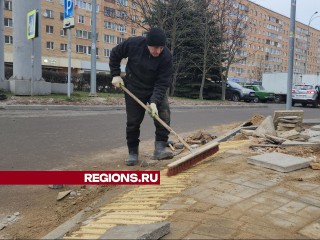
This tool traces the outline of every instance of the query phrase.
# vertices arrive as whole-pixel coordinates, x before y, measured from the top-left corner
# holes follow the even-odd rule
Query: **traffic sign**
[[[74,17],[74,0],[64,0],[64,19]]]
[[[35,9],[27,13],[27,39],[31,39],[39,37],[38,36],[38,11]]]
[[[74,26],[74,0],[64,0],[64,13],[63,28],[73,28]]]

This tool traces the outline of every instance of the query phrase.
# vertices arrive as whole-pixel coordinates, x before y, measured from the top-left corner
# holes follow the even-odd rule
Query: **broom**
[[[196,150],[194,150],[184,141],[182,137],[181,137],[169,126],[157,115],[153,117],[164,127],[171,133],[175,135],[180,142],[191,152],[187,155],[182,158],[175,161],[171,163],[166,167],[168,167],[166,175],[168,176],[172,176],[177,174],[192,167],[192,166],[217,152],[219,149],[219,145],[217,142],[211,143],[206,144],[205,146],[200,149]],[[148,112],[150,112],[150,109],[141,101],[125,87],[126,86],[120,85],[121,89],[134,99],[136,102]]]

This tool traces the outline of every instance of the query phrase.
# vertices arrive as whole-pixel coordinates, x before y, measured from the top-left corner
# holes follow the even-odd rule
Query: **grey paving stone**
[[[311,219],[318,219],[320,216],[320,209],[319,207],[311,206],[307,206],[307,207],[303,209],[298,212],[297,211],[297,215],[299,215],[299,216]]]
[[[205,213],[191,212],[190,212],[186,210],[178,210],[180,211],[176,211],[171,217],[174,221],[185,221],[196,222],[200,223],[202,220],[206,218],[206,214]]]
[[[217,215],[223,214],[226,210],[227,212],[227,208],[220,207],[216,206],[215,206],[211,208],[205,212],[206,214]]]
[[[311,239],[320,239],[320,223],[313,223],[309,225],[300,230],[299,233],[305,236],[306,236]]]
[[[197,202],[197,201],[192,198],[182,197],[176,197],[172,198],[160,206],[159,209],[163,210],[164,209],[168,209],[173,210],[187,208],[191,205]]]
[[[219,225],[205,224],[201,224],[194,229],[192,233],[202,235],[210,236],[222,239],[230,239],[236,233],[236,229],[227,228]]]
[[[265,215],[274,210],[278,208],[278,206],[270,204],[271,205],[261,204],[257,204],[257,205],[251,208],[250,211],[247,211],[246,215],[251,216],[260,217]]]
[[[260,203],[271,205],[275,205],[279,207],[284,205],[291,201],[291,199],[281,196],[276,195],[278,194],[274,194],[271,192],[264,192],[260,194],[251,198],[250,200]]]
[[[182,239],[191,239],[189,240],[196,239],[221,239],[218,237],[208,236],[197,234],[192,233],[188,235],[184,238]]]
[[[263,185],[250,181],[245,181],[247,182],[242,183],[242,185],[256,189],[263,189],[267,188],[267,186]]]
[[[288,203],[283,206],[280,207],[279,210],[295,214],[308,206],[307,204],[295,201],[292,201]]]
[[[262,191],[264,190],[249,188],[248,188],[246,189],[241,192],[235,194],[235,196],[240,197],[244,199],[247,199],[261,192]]]
[[[306,225],[310,220],[306,218],[301,217],[295,214],[289,213],[278,209],[276,210],[275,210],[266,215],[265,218],[272,221],[274,225],[284,228],[290,228],[292,231],[297,230]]]
[[[170,232],[170,223],[168,222],[162,222],[158,223],[144,224],[139,225],[137,224],[122,226],[117,226],[112,228],[108,230],[103,234],[101,235],[99,239],[159,239],[164,236]]]
[[[319,184],[317,184],[306,182],[292,182],[291,186],[298,188],[303,191],[312,191],[312,192],[318,188],[319,186]]]
[[[228,207],[233,205],[238,202],[243,201],[243,199],[239,197],[230,195],[230,194],[225,193],[221,192],[217,192],[213,194],[212,194],[205,199],[202,199],[202,203],[203,202],[209,203],[220,207]]]
[[[196,203],[191,205],[188,209],[189,211],[203,213],[201,212],[205,212],[207,211],[213,207],[213,205],[207,203],[197,202]]]
[[[299,199],[299,200],[305,203],[318,207],[320,207],[320,199],[314,196],[310,195],[303,195],[297,198]]]
[[[186,221],[178,220],[180,221],[171,221],[170,230],[169,234],[168,234],[161,238],[164,239],[182,239],[196,227],[200,224],[198,222]]]
[[[241,227],[241,231],[248,232],[257,235],[261,236],[265,239],[287,239],[292,236],[291,235],[285,232],[282,228],[275,226],[271,223],[267,224],[264,218],[264,222],[259,220],[258,222],[256,218],[250,219],[251,222],[248,223]]]
[[[281,172],[289,172],[304,168],[309,167],[309,165],[310,159],[309,159],[293,156],[286,154],[274,152],[270,153],[268,153],[260,155],[253,156],[248,158],[247,162],[250,164],[272,169]]]

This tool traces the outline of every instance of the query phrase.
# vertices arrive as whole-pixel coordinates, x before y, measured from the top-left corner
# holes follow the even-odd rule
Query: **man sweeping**
[[[170,125],[170,111],[167,94],[167,91],[170,84],[172,72],[172,56],[169,50],[166,46],[166,36],[163,30],[157,28],[153,28],[148,32],[147,37],[132,37],[113,48],[111,52],[109,65],[113,79],[112,84],[118,88],[123,85],[145,104],[149,103],[151,117],[159,116],[166,124]],[[139,149],[140,126],[144,118],[145,113],[145,109],[140,106],[135,100],[125,93],[125,98],[127,118],[126,135],[129,156],[125,163],[129,166],[133,166],[138,163]],[[169,159],[173,157],[173,153],[166,150],[168,136],[170,132],[154,119],[154,124],[156,129],[155,134],[155,147],[153,155],[153,159],[160,160],[165,159]],[[123,80],[120,75],[121,72],[120,67],[121,60],[127,58],[126,75]]]

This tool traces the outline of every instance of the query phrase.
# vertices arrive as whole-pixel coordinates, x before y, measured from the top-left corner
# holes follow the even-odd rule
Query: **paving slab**
[[[141,224],[142,225],[135,224],[124,226],[117,226],[112,228],[108,230],[103,234],[101,236],[99,239],[158,239],[164,236],[170,232],[170,223],[168,222],[159,222],[161,223]]]
[[[260,155],[253,156],[248,158],[247,163],[271,169],[284,173],[293,171],[309,167],[310,163],[310,159],[299,157],[294,156],[286,154],[274,152],[270,153],[268,153]]]
[[[320,239],[320,223],[313,223],[309,225],[300,230],[299,233],[311,239]]]

